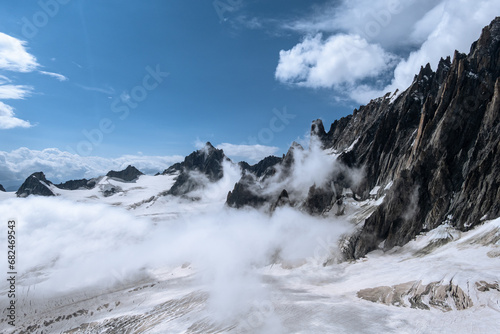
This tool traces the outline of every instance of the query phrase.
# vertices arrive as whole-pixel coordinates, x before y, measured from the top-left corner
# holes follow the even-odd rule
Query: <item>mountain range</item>
[[[452,62],[449,57],[440,61],[436,71],[432,70],[430,64],[423,66],[410,87],[403,92],[390,93],[354,110],[353,114],[335,121],[326,133],[322,120],[313,121],[310,135],[319,139],[322,149],[336,152],[339,161],[345,168],[342,172],[332,170],[323,187],[312,185],[303,203],[292,203],[312,214],[324,214],[332,209],[333,204],[341,199],[343,190],[352,191],[354,197],[361,201],[370,197],[370,192],[378,188],[377,196],[386,195],[384,201],[364,223],[361,229],[351,237],[346,257],[357,258],[376,248],[383,240],[385,250],[406,244],[420,232],[430,230],[446,222],[464,231],[473,228],[483,221],[500,216],[500,163],[498,154],[500,133],[500,19],[497,18],[484,30],[467,55],[455,52]],[[294,152],[303,148],[295,142],[285,156],[279,157],[270,156],[252,166],[243,161],[238,164],[244,173],[227,197],[227,205],[234,207],[272,205],[287,193],[286,185],[276,193],[263,191],[269,178],[279,171],[284,177],[294,163]],[[187,156],[183,162],[175,164],[164,171],[162,175],[179,173],[173,186],[163,193],[180,196],[200,187],[201,183],[191,174],[195,172],[213,182],[219,181],[223,175],[222,161],[230,159],[208,142],[206,147]],[[28,177],[16,193],[20,198],[32,194],[46,196],[54,195],[43,173],[37,172]],[[111,171],[105,176],[131,182],[143,173],[129,165],[125,170],[118,172]],[[81,188],[92,189],[96,184],[96,180],[71,180],[54,187],[61,189],[75,190]],[[362,169],[363,178],[359,183],[349,179],[348,169]],[[404,211],[409,207],[415,209],[410,213]],[[258,186],[262,191],[253,191]]]
[[[373,303],[423,310],[435,309],[445,312],[490,307],[498,317],[500,296],[499,279],[487,273],[489,264],[477,267],[478,272],[470,277],[449,274],[456,263],[450,254],[458,250],[469,252],[460,265],[471,269],[478,245],[488,247],[481,256],[490,261],[498,260],[500,241],[499,215],[500,208],[500,16],[488,25],[466,55],[458,52],[451,57],[441,59],[435,71],[428,64],[422,67],[407,90],[388,93],[357,109],[350,115],[335,121],[327,131],[321,119],[312,121],[309,148],[294,143],[282,157],[270,156],[253,165],[243,162],[235,163],[210,143],[155,176],[145,175],[133,166],[92,179],[71,180],[60,184],[52,184],[41,171],[30,175],[15,194],[3,194],[1,198],[41,196],[68,198],[122,207],[142,217],[151,217],[156,222],[179,217],[180,204],[207,209],[220,199],[211,201],[210,195],[224,190],[223,207],[235,214],[257,211],[272,219],[292,209],[300,213],[301,220],[321,219],[342,228],[344,222],[350,224],[335,243],[339,250],[330,252],[321,261],[322,267],[339,263],[338,281],[328,281],[342,291],[349,289],[345,272],[352,271],[359,275],[363,263],[381,278],[386,273],[376,265],[385,261],[411,270],[424,262],[426,256],[447,265],[422,279],[410,279],[407,272],[404,281],[397,281],[399,271],[392,268],[390,283],[383,281],[373,287],[350,281],[356,298]],[[167,313],[181,318],[188,314],[178,310],[188,303],[184,296],[171,305],[164,301],[140,316],[130,316],[140,289],[130,295],[129,307],[115,317],[96,319],[84,312],[73,317],[89,317],[85,323],[71,321],[73,331],[130,325],[131,330],[155,325],[154,319],[165,319]],[[280,275],[300,276],[296,269],[309,262],[288,263],[280,248],[267,255],[269,270],[278,262],[282,266],[267,277],[267,284],[293,290],[277,308],[293,325],[293,316],[279,308],[301,295],[299,287],[283,287]],[[236,327],[217,325],[209,321],[203,316],[190,326],[190,333],[231,331]],[[190,266],[186,264],[172,273],[179,281],[146,282],[143,288],[153,294],[158,292],[153,285],[175,286],[184,277],[179,273]],[[190,291],[189,305],[206,302],[206,294]],[[31,327],[40,320],[35,317],[25,323],[24,333],[33,333],[43,327]],[[322,276],[318,274],[307,287],[322,286]],[[52,315],[45,317],[45,327],[61,325],[49,319]],[[293,309],[299,317],[300,309]],[[395,330],[383,327],[381,331]]]

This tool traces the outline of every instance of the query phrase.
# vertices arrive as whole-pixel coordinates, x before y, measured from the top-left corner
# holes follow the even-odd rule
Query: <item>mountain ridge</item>
[[[485,219],[497,217],[500,213],[500,195],[497,191],[500,180],[498,153],[500,128],[499,108],[500,102],[500,20],[498,16],[491,24],[483,29],[481,36],[472,46],[468,55],[455,52],[452,63],[448,57],[440,61],[436,72],[432,71],[429,64],[421,69],[410,87],[394,99],[388,94],[354,111],[353,115],[334,122],[327,133],[317,121],[312,127],[312,132],[318,134],[326,148],[331,148],[341,151],[353,144],[353,149],[340,155],[339,159],[349,166],[365,167],[365,181],[354,190],[363,196],[375,186],[383,187],[394,182],[384,202],[366,221],[360,232],[351,239],[349,250],[346,255],[351,258],[357,258],[376,248],[384,240],[384,250],[405,244],[422,231],[435,228],[446,221],[465,232]],[[416,207],[411,217],[405,217],[406,207]]]
[[[404,245],[421,232],[431,230],[445,222],[465,232],[485,220],[500,216],[500,139],[500,17],[496,17],[482,32],[478,40],[472,44],[468,55],[456,51],[452,57],[441,58],[435,72],[428,63],[416,74],[412,83],[406,90],[386,94],[355,110],[352,114],[337,120],[326,130],[321,120],[312,121],[311,137],[319,140],[322,149],[329,154],[338,154],[335,170],[328,171],[320,184],[311,184],[306,194],[297,197],[297,190],[289,187],[296,158],[309,159],[301,145],[294,143],[282,158],[270,156],[251,166],[243,161],[238,164],[242,172],[241,178],[227,196],[226,204],[234,208],[267,206],[271,214],[277,206],[287,205],[294,206],[312,215],[325,215],[335,207],[340,216],[343,212],[343,202],[347,195],[358,201],[374,197],[385,199],[363,222],[356,233],[349,237],[344,248],[345,259],[359,258],[382,245],[383,250]],[[174,184],[160,195],[182,196],[203,186],[203,181],[216,182],[224,178],[223,162],[231,160],[207,141],[205,147],[188,155],[183,162],[172,165],[161,174],[175,176]],[[92,188],[96,181],[83,179],[54,186],[63,189]],[[129,165],[130,173],[117,171],[123,180],[134,179],[143,173]],[[18,189],[18,196],[30,195],[34,185]],[[271,191],[267,188],[271,179],[279,183],[279,187]],[[362,171],[364,177],[352,177],[356,170]],[[39,180],[47,183],[44,174]],[[25,182],[31,181],[33,174]]]

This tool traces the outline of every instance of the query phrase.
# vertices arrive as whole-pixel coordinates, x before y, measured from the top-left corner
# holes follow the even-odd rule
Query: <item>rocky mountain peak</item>
[[[378,101],[360,108],[358,114],[344,120],[341,127],[335,127],[335,134],[324,134],[324,141],[330,146],[342,151],[356,139],[357,143],[352,150],[341,155],[341,159],[353,166],[366,168],[365,181],[357,191],[363,197],[372,187],[393,184],[384,202],[366,221],[360,232],[353,240],[351,256],[358,257],[375,248],[383,240],[385,249],[404,244],[424,229],[432,229],[446,221],[465,231],[480,223],[487,214],[495,217],[500,214],[499,196],[494,189],[500,182],[499,172],[500,160],[496,157],[500,138],[499,92],[500,38],[500,19],[496,18],[483,32],[479,40],[472,45],[469,56],[455,51],[452,63],[449,57],[440,61],[435,73],[428,66],[422,67],[413,84],[391,104]],[[408,207],[416,208],[409,214]]]
[[[111,171],[106,174],[107,178],[108,177],[119,179],[127,182],[131,182],[136,180],[139,176],[144,175],[143,173],[133,166],[129,165],[123,170],[121,171]]]
[[[483,28],[480,38],[472,44],[470,51],[471,58],[475,59],[477,62],[479,70],[482,68],[496,68],[498,72],[498,59],[498,46],[500,43],[500,17],[496,17],[489,25]]]
[[[5,192],[6,192],[5,188],[0,184],[0,191]]]
[[[171,174],[178,171],[180,173],[171,189],[169,190],[168,194],[175,195],[184,195],[191,191],[199,188],[203,186],[200,180],[192,176],[197,173],[203,175],[211,182],[215,182],[219,180],[223,177],[223,161],[230,161],[221,149],[217,149],[209,142],[202,148],[193,152],[185,158],[183,162],[175,165],[165,171],[164,174]]]
[[[63,183],[58,184],[54,185],[58,188],[68,190],[89,189],[91,189],[95,187],[97,183],[97,179],[90,179],[92,180],[84,179],[79,179],[77,180],[70,180]]]
[[[468,55],[457,52],[451,57],[441,59],[435,72],[428,63],[420,69],[410,87],[396,95],[389,93],[357,109],[350,115],[335,121],[326,133],[322,120],[314,120],[311,126],[311,135],[320,138],[323,148],[339,152],[338,162],[346,167],[342,173],[332,175],[331,187],[311,187],[304,203],[293,203],[313,214],[325,214],[336,206],[341,209],[344,191],[351,192],[354,200],[368,200],[375,189],[384,189],[384,201],[364,221],[363,225],[350,240],[345,252],[346,258],[357,258],[376,248],[383,242],[384,249],[404,245],[420,232],[433,229],[445,222],[465,232],[488,218],[500,216],[500,194],[497,190],[500,180],[500,18],[496,18],[482,33]],[[264,196],[254,190],[265,185],[253,177],[243,177],[228,196],[228,205],[236,207],[250,206],[275,205],[278,196]],[[295,153],[303,148],[295,142],[283,158],[280,167],[285,178],[293,166]],[[363,170],[363,179],[352,182],[348,174],[350,170]]]
[[[51,196],[55,196],[54,192],[49,188],[53,183],[47,180],[43,172],[37,172],[30,175],[21,186],[16,193],[17,197],[26,197],[30,195]]]

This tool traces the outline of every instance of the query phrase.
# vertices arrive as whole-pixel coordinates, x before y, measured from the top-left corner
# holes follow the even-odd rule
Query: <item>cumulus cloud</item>
[[[294,83],[302,86],[316,88],[332,87],[344,84],[352,84],[359,80],[377,76],[388,68],[396,57],[385,51],[378,45],[369,43],[359,35],[352,35],[338,34],[323,40],[322,35],[318,34],[314,37],[308,37],[288,51],[280,50],[280,58],[275,75],[278,80],[285,83]]]
[[[364,103],[387,92],[406,89],[422,65],[430,63],[435,69],[440,58],[453,54],[455,50],[468,53],[471,43],[479,37],[482,28],[487,25],[500,11],[500,2],[493,0],[442,0],[438,1],[430,0],[345,0],[339,3],[332,1],[323,6],[318,7],[309,14],[298,20],[282,24],[282,28],[290,29],[308,36],[317,34],[315,38],[307,37],[290,50],[280,52],[280,59],[276,71],[276,78],[281,81],[299,83],[307,87],[323,87],[336,89],[335,95],[346,96],[360,103]],[[351,57],[342,57],[346,52],[350,55],[349,47],[358,45],[364,46]],[[359,40],[347,45],[347,49],[338,41],[345,41],[346,36],[355,36]],[[375,56],[373,65],[365,63],[371,54]],[[318,32],[328,36],[323,43],[317,36]],[[387,55],[399,55],[398,64],[390,63],[397,58]],[[338,82],[347,82],[351,84],[338,87]],[[350,76],[346,69],[355,69]],[[313,72],[319,73],[314,78],[310,78]],[[327,60],[320,61],[321,53]]]
[[[106,174],[109,170],[121,170],[125,168],[129,165],[133,165],[137,168],[145,173],[153,174],[162,171],[174,163],[184,160],[182,156],[145,156],[125,155],[119,158],[85,157],[59,150],[55,148],[51,148],[40,151],[26,148],[20,148],[10,152],[0,151],[0,183],[7,187],[18,187],[28,176],[34,172],[43,171],[49,180],[53,182],[63,182],[72,179],[91,178]]]
[[[238,158],[242,158],[251,162],[257,162],[268,156],[275,154],[279,149],[278,147],[270,146],[258,145],[260,144],[252,145],[238,145],[227,143],[222,143],[216,146],[218,149],[222,149],[227,156],[232,157]]]
[[[394,78],[391,83],[384,90],[386,91],[406,88],[412,81],[413,77],[418,71],[421,66],[430,63],[435,69],[440,58],[453,54],[456,49],[462,52],[468,52],[473,41],[479,38],[482,28],[490,23],[490,22],[500,10],[500,2],[487,0],[478,1],[458,0],[448,0],[442,2],[441,7],[436,7],[436,10],[431,12],[415,25],[413,36],[421,36],[423,33],[428,35],[418,51],[413,52],[405,59],[399,63],[394,72]],[[434,22],[434,29],[430,30],[425,26],[430,22]]]

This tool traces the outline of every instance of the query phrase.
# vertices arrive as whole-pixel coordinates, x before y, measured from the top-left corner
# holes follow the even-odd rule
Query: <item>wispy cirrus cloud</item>
[[[0,129],[9,129],[18,127],[27,128],[31,127],[33,125],[29,122],[15,117],[14,108],[8,105],[7,105],[0,101]]]
[[[0,85],[8,83],[12,82],[11,81],[11,80],[5,76],[1,75],[0,76]]]
[[[1,32],[0,33],[0,70],[21,73],[25,73],[37,71],[41,74],[49,76],[61,81],[68,81],[67,77],[61,74],[47,71],[39,70],[41,66],[38,62],[35,56],[29,53],[26,48],[26,42]],[[15,99],[24,99],[30,96],[35,89],[30,85],[18,84],[13,83],[10,78],[4,75],[0,75],[0,100]],[[0,129],[28,128],[33,125],[29,122],[21,119],[15,116],[14,108],[0,101]]]
[[[36,57],[27,52],[25,46],[26,42],[15,38],[0,32],[0,69],[17,72],[31,72],[39,67]]]
[[[88,91],[92,91],[101,93],[109,95],[114,95],[116,92],[114,88],[110,86],[100,87],[96,87],[88,86],[80,84],[76,84],[76,86]]]
[[[67,77],[61,74],[52,72],[43,71],[39,71],[39,73],[50,76],[57,79],[58,80],[62,82],[63,81],[67,81],[68,79]]]
[[[15,85],[8,84],[4,85],[0,85],[0,99],[23,99],[27,97],[31,94],[33,90],[33,86],[21,85]]]

